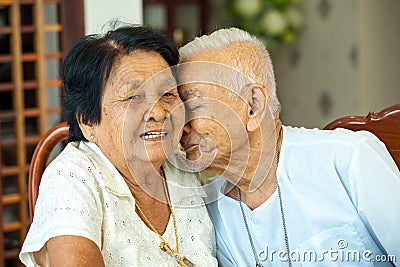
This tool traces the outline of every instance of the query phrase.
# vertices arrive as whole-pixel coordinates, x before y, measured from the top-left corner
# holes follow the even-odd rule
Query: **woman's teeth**
[[[140,138],[144,139],[145,140],[153,139],[166,136],[168,134],[164,131],[159,131],[161,132],[148,132],[141,135],[140,134]]]

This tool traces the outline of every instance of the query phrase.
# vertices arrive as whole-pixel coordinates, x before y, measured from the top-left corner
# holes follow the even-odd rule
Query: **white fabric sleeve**
[[[350,170],[350,178],[353,195],[353,198],[361,218],[370,232],[374,234],[377,240],[388,255],[395,255],[397,261],[396,266],[400,261],[400,232],[399,228],[400,214],[400,175],[399,170],[391,157],[384,144],[370,133],[361,139],[355,150],[351,161]]]
[[[57,236],[70,235],[85,237],[91,240],[101,249],[101,238],[102,210],[98,187],[98,183],[94,177],[92,172],[95,168],[90,167],[91,162],[80,159],[71,159],[66,162],[66,160],[59,160],[49,165],[44,174],[40,184],[39,195],[35,208],[34,219],[26,238],[20,254],[21,261],[28,266],[36,266],[33,261],[32,252],[40,250],[49,239]]]

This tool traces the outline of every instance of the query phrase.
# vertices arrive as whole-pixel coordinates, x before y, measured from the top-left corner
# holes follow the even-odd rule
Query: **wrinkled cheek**
[[[190,123],[191,128],[202,137],[205,138],[209,136],[210,134],[210,132],[214,132],[215,131],[215,127],[212,120],[208,119],[196,118],[198,119],[193,119]]]
[[[185,123],[184,125],[184,121],[177,123],[177,127],[174,127],[174,131],[173,136],[174,134],[173,142],[177,144],[180,143],[181,139],[183,135],[183,130]]]
[[[122,148],[124,152],[124,155],[126,160],[131,160],[135,158],[138,148],[135,147],[135,143],[132,139],[128,138],[124,138],[122,144]],[[142,150],[144,149],[143,147]]]
[[[122,145],[122,147],[126,160],[131,160],[136,157],[135,156],[137,152],[138,149],[144,150],[144,147],[140,148],[137,147],[137,143],[139,143],[137,139],[136,129],[132,123],[126,123],[126,121],[120,135],[115,137],[116,138],[121,139],[117,141]]]
[[[214,146],[217,153],[218,157],[225,157],[229,158],[231,153],[232,147],[232,137],[230,133],[222,126],[218,124],[214,124],[212,128],[211,126],[210,133],[211,133],[208,137],[209,140],[213,142],[213,146]]]
[[[185,110],[183,104],[182,104],[178,106],[171,112],[170,111],[169,117],[170,119],[175,132],[181,134],[182,131],[185,124]]]

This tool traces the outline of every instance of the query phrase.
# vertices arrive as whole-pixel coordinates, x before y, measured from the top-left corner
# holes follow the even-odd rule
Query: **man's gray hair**
[[[238,53],[234,54],[238,56],[235,58],[230,57],[225,64],[237,69],[253,81],[261,84],[266,87],[269,95],[268,104],[272,113],[280,112],[280,104],[276,92],[276,85],[272,62],[269,54],[263,43],[255,37],[243,30],[236,28],[228,28],[226,29],[220,29],[208,35],[204,35],[195,39],[179,49],[180,57],[180,62],[185,62],[195,55],[212,50],[224,49],[231,45],[239,43],[247,43],[254,46],[254,52],[252,57],[244,59],[239,57]],[[244,88],[240,88],[238,93],[243,93]],[[233,81],[238,77],[232,77]]]

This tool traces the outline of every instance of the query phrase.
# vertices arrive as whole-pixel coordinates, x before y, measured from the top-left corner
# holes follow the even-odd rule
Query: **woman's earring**
[[[90,137],[91,141],[95,140],[94,139],[94,137],[93,133]]]

